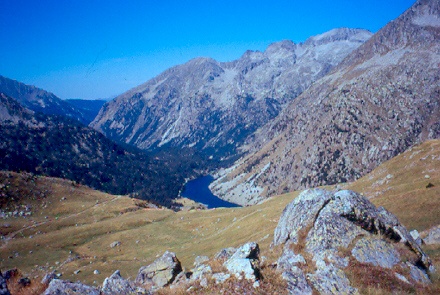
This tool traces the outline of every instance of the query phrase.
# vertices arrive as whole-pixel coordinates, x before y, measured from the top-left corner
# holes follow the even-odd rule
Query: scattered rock
[[[230,274],[220,273],[216,273],[212,275],[212,278],[215,279],[216,283],[216,284],[220,284],[225,282],[225,281],[231,277],[231,275]]]
[[[100,295],[100,291],[96,288],[81,284],[82,283],[74,283],[57,279],[53,279],[50,283],[49,286],[44,293],[44,295],[58,295],[62,294],[77,295]]]
[[[410,275],[413,280],[419,283],[426,285],[430,284],[431,282],[428,276],[425,271],[412,264],[407,262],[406,264],[410,269]]]
[[[344,190],[332,193],[321,189],[305,190],[285,208],[274,233],[274,245],[284,244],[283,254],[278,260],[278,268],[283,270],[283,277],[292,288],[301,282],[307,285],[312,286],[322,294],[328,294],[345,293],[350,294],[358,292],[351,285],[343,270],[349,265],[350,257],[360,262],[388,269],[400,263],[400,248],[407,247],[407,251],[414,253],[418,260],[415,264],[403,264],[409,271],[413,280],[425,283],[429,281],[427,272],[434,270],[431,260],[422,250],[419,244],[395,216],[382,207],[376,208],[367,198],[352,191]],[[310,270],[306,274],[302,273],[303,265],[316,264],[317,271]],[[307,256],[294,253],[293,249],[300,249],[311,255]],[[292,294],[297,291],[289,289]],[[307,279],[302,281],[304,274]]]
[[[226,260],[228,259],[235,253],[236,249],[232,247],[230,247],[228,248],[222,249],[221,251],[216,254],[214,258],[218,260]]]
[[[100,271],[98,270],[94,270],[94,274],[97,275],[101,274],[100,273]]]
[[[258,244],[254,242],[250,242],[245,244],[236,250],[236,251],[224,264],[230,273],[239,279],[242,279],[243,275],[245,279],[249,280],[254,281],[258,280],[260,276],[259,263],[259,252],[260,252]]]
[[[0,270],[0,295],[10,295],[10,293],[7,286],[7,282],[6,279],[1,272]]]
[[[416,230],[412,230],[411,232],[410,230],[410,234],[416,243],[420,246],[422,245],[423,241],[421,238],[421,237],[418,231]]]
[[[105,279],[102,288],[102,292],[106,295],[129,294],[135,294],[139,293],[143,294],[147,293],[145,289],[136,287],[134,283],[128,280],[124,279],[121,275],[119,270],[117,270],[109,277]]]
[[[157,259],[151,264],[147,266],[141,267],[136,278],[136,282],[142,284],[151,284],[155,287],[161,288],[168,285],[172,283],[176,277],[182,270],[181,264],[174,253],[166,251],[163,256]]]
[[[198,264],[195,268],[191,270],[192,272],[191,281],[200,280],[200,281],[208,275],[212,274],[212,270],[210,266],[202,264]]]
[[[423,240],[425,243],[426,244],[430,245],[435,244],[440,244],[440,225],[438,225],[428,230],[428,234],[427,235]]]
[[[208,261],[210,259],[206,256],[198,256],[195,258],[194,265],[195,266],[197,266],[203,263]]]
[[[75,276],[76,275],[80,273],[81,271],[82,270],[77,270],[75,271],[74,272]]]
[[[57,278],[57,275],[53,272],[46,274],[43,278],[41,282],[42,284],[47,285],[54,279]]]
[[[110,248],[113,248],[118,247],[122,244],[121,243],[120,241],[115,241],[110,244]]]

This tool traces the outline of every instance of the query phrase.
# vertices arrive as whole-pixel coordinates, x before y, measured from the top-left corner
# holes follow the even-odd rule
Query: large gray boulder
[[[425,243],[429,245],[434,244],[440,244],[440,225],[438,225],[428,230],[427,235],[423,240]]]
[[[53,279],[50,283],[49,286],[44,293],[44,295],[61,295],[59,294],[68,295],[100,295],[100,291],[96,288],[81,284],[82,283],[74,283],[67,281],[57,279]]]
[[[157,259],[151,264],[147,266],[141,267],[136,278],[136,282],[140,284],[149,284],[156,288],[161,288],[170,284],[174,281],[177,275],[182,271],[182,267],[180,262],[176,256],[173,252],[166,251],[161,257]]]
[[[250,242],[245,244],[237,249],[233,255],[223,264],[231,275],[233,275],[239,279],[244,278],[251,281],[257,281],[260,275],[259,262],[259,256],[260,250],[258,244],[254,242]]]
[[[146,290],[142,288],[136,287],[134,282],[124,279],[121,275],[119,270],[116,270],[112,275],[104,280],[102,290],[101,288],[102,293],[106,295],[131,294],[135,295],[140,294],[146,294]]]
[[[427,273],[435,270],[431,261],[418,244],[395,216],[382,207],[377,208],[366,198],[352,191],[344,190],[333,193],[322,189],[305,190],[293,201],[284,210],[274,234],[274,245],[284,245],[283,253],[278,261],[278,268],[283,271],[283,276],[292,287],[291,277],[298,277],[301,282],[301,270],[303,265],[316,265],[317,269],[313,271],[309,270],[305,275],[309,284],[322,294],[337,293],[332,291],[341,290],[349,295],[358,292],[350,284],[343,271],[349,264],[350,260],[386,269],[391,269],[397,265],[406,265],[408,272],[415,274],[408,277],[408,281],[426,283]],[[413,259],[410,263],[411,267],[401,262],[407,259],[399,256],[403,248]],[[421,276],[416,270],[420,270]]]

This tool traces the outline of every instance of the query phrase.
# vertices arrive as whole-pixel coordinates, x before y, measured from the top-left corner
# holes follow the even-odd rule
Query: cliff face
[[[285,105],[304,91],[315,81],[326,74],[346,56],[370,37],[371,33],[365,30],[337,29],[312,38],[301,44],[295,44],[290,41],[284,41],[272,44],[263,52],[247,51],[239,60],[223,63],[207,58],[194,59],[185,64],[171,68],[155,78],[125,93],[104,105],[97,117],[90,125],[113,139],[137,146],[143,149],[152,149],[163,146],[182,147],[193,147],[217,159],[226,158],[237,154],[248,136],[278,115]]]
[[[439,1],[419,1],[397,19],[388,24],[364,44],[354,51],[331,73],[318,81],[300,96],[290,103],[279,116],[258,131],[248,147],[250,155],[237,161],[234,166],[221,172],[212,187],[215,193],[226,199],[243,204],[255,203],[268,196],[298,189],[355,180],[370,171],[384,161],[400,153],[412,145],[427,139],[440,137],[440,16]]]

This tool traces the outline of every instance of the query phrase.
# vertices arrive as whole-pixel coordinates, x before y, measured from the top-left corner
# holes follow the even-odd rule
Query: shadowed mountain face
[[[107,100],[95,100],[75,99],[67,99],[66,101],[80,111],[83,115],[85,120],[86,125],[93,121],[106,101]]]
[[[42,89],[32,86],[1,76],[0,77],[0,92],[16,100],[25,107],[34,111],[49,115],[60,115],[75,119],[86,125],[88,125],[90,121],[82,110],[67,102],[59,98],[53,94]]]
[[[386,160],[402,152],[412,145],[427,139],[440,138],[440,1],[421,0],[397,19],[387,25],[351,54],[331,73],[318,81],[300,96],[289,104],[281,114],[256,133],[254,140],[248,147],[249,156],[236,162],[232,168],[221,171],[219,180],[213,184],[214,193],[226,199],[243,204],[254,203],[267,196],[298,189],[355,180]]]
[[[305,43],[295,44],[290,41],[284,41],[272,44],[263,52],[247,51],[239,60],[223,63],[207,58],[194,59],[185,64],[171,68],[155,78],[125,93],[104,105],[97,117],[90,125],[113,139],[145,149],[152,149],[163,146],[182,147],[194,147],[204,153],[217,159],[233,157],[239,153],[247,137],[260,127],[277,116],[287,103],[300,94],[319,78],[325,75],[347,55],[370,38],[371,33],[365,30],[337,29],[309,39]]]
[[[200,169],[206,167],[200,160],[189,151],[183,150],[151,154],[132,147],[128,149],[116,144],[94,129],[82,125],[78,121],[61,116],[51,116],[29,110],[13,99],[0,92],[0,170],[19,171],[25,171],[37,174],[65,178],[101,190],[115,194],[130,194],[138,198],[146,199],[159,204],[171,207],[175,205],[173,199],[177,197],[186,178],[195,176],[194,169]]]

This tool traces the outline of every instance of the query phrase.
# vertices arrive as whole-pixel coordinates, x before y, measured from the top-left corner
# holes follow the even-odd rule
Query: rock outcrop
[[[356,264],[369,265],[394,272],[396,277],[402,276],[401,269],[406,269],[410,276],[405,278],[408,282],[425,284],[429,282],[429,273],[435,271],[432,262],[402,224],[398,221],[396,217],[382,207],[377,208],[366,198],[352,191],[345,190],[336,192],[331,192],[321,189],[305,190],[286,207],[274,232],[274,245],[283,245],[283,253],[278,262],[278,268],[283,272],[283,276],[288,282],[290,294],[310,293],[311,287],[317,290],[322,294],[353,294],[357,292],[343,270]],[[314,265],[316,270],[311,271],[310,265]]]
[[[416,144],[429,139],[440,138],[440,104],[438,100],[440,72],[438,65],[440,61],[440,6],[437,0],[419,0],[401,16],[388,24],[352,53],[330,73],[316,82],[288,105],[278,116],[260,129],[246,147],[249,154],[216,176],[217,180],[209,186],[215,195],[241,205],[252,204],[260,201],[265,197],[308,188],[356,180],[381,164]]]
[[[197,58],[168,70],[151,80],[121,95],[104,105],[97,117],[90,125],[111,138],[145,149],[152,149],[163,146],[182,147],[193,147],[208,154],[216,160],[237,155],[247,137],[278,114],[288,101],[292,100],[305,90],[315,81],[326,74],[346,56],[373,35],[364,30],[341,28],[310,38],[306,42],[298,44],[286,40],[272,44],[263,52],[257,51],[246,51],[240,59],[230,62],[219,62],[209,58]]]
[[[136,286],[134,282],[124,279],[121,275],[119,270],[117,270],[109,277],[104,280],[103,285],[101,291],[106,295],[130,294],[145,294],[148,292],[144,289]]]
[[[257,281],[260,277],[259,262],[259,256],[260,250],[258,244],[254,242],[250,242],[245,244],[237,249],[233,255],[223,264],[226,267],[230,274],[234,275],[237,279],[242,279],[244,275],[245,280]]]
[[[155,288],[161,288],[168,285],[172,283],[180,272],[182,272],[182,267],[180,262],[176,256],[173,252],[166,251],[162,256],[155,260],[151,265],[145,266],[140,269],[136,278],[136,282],[143,285],[151,285]]]
[[[68,295],[101,295],[99,289],[79,283],[74,283],[58,279],[54,279],[50,282],[49,286],[44,293],[44,295],[61,295],[59,294]]]

